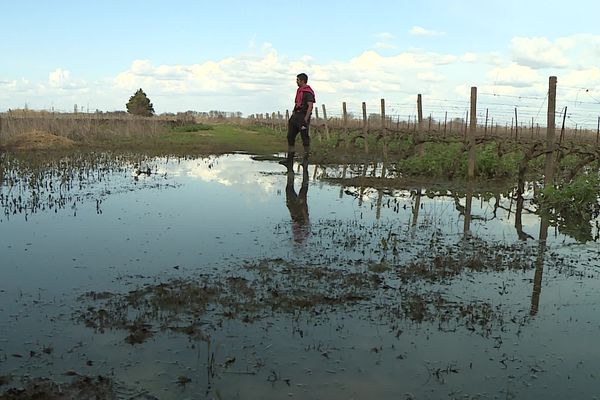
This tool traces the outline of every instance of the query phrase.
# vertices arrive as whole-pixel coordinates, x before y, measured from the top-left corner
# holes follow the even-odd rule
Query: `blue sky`
[[[591,1],[462,1],[424,0],[417,2],[383,1],[376,2],[328,1],[281,2],[269,1],[104,1],[100,2],[27,0],[2,4],[0,30],[3,40],[0,68],[0,111],[17,108],[72,110],[74,103],[85,109],[123,110],[128,97],[141,86],[153,102],[157,112],[225,110],[249,114],[289,109],[298,72],[307,72],[319,103],[327,104],[333,114],[343,100],[353,109],[359,109],[361,100],[375,105],[383,97],[399,115],[409,114],[417,93],[421,92],[433,111],[467,100],[470,86],[478,86],[482,103],[507,102],[533,114],[543,105],[549,75],[559,76],[559,96],[566,103],[580,101],[580,113],[593,113],[600,94],[600,30],[597,26],[600,7]],[[533,98],[528,104],[521,97]],[[462,105],[455,110],[462,113]]]

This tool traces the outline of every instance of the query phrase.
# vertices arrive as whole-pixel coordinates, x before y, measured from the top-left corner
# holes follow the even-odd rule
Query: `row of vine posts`
[[[479,131],[477,119],[477,87],[471,87],[470,107],[464,126],[460,128],[459,134],[468,154],[467,175],[469,180],[475,179],[475,166],[477,145],[502,138],[524,147],[524,157],[519,168],[521,177],[526,171],[529,161],[545,154],[544,185],[552,185],[554,181],[555,163],[567,154],[577,153],[585,156],[578,170],[597,158],[600,135],[600,118],[596,138],[596,145],[594,149],[585,151],[566,145],[564,141],[564,117],[558,147],[556,142],[555,123],[557,78],[552,75],[549,79],[547,120],[545,144],[540,138],[534,139],[535,132],[539,137],[540,129],[534,130],[532,122],[530,139],[526,138],[515,122],[514,135],[512,125],[510,134],[498,135],[498,127],[494,136],[493,126],[488,129],[487,110],[483,135],[478,135]],[[311,124],[311,130],[318,140],[332,140],[332,131],[337,131],[337,147],[343,145],[346,150],[350,144],[363,146],[365,153],[370,153],[368,137],[376,137],[377,141],[382,143],[384,158],[386,157],[389,141],[400,136],[411,133],[416,155],[423,156],[425,152],[424,144],[429,142],[456,141],[457,137],[452,137],[452,127],[445,118],[443,125],[439,121],[437,131],[431,129],[432,121],[429,117],[429,126],[425,127],[422,96],[417,94],[417,117],[415,122],[397,121],[394,128],[386,116],[385,99],[381,99],[379,122],[376,127],[367,116],[367,105],[362,101],[362,119],[349,118],[346,101],[342,103],[342,111],[341,118],[328,118],[325,104],[322,105],[322,118],[319,114],[319,108],[315,107],[314,120]],[[275,130],[284,130],[290,113],[286,109],[285,120],[280,112],[270,114],[251,116],[256,123],[270,127]],[[517,116],[515,109],[515,121]]]
[[[507,139],[522,146],[524,156],[518,166],[515,226],[520,240],[526,240],[533,237],[523,231],[521,216],[524,208],[525,174],[529,166],[529,162],[539,157],[545,157],[543,187],[554,186],[556,167],[562,157],[573,153],[580,157],[580,161],[564,180],[571,180],[579,170],[592,162],[600,159],[599,143],[600,135],[600,117],[596,134],[595,146],[589,146],[577,147],[573,142],[569,147],[565,140],[565,123],[566,107],[563,116],[563,122],[558,144],[556,138],[556,98],[557,76],[550,76],[548,83],[548,104],[545,142],[540,136],[539,125],[535,131],[532,120],[530,140],[526,140],[523,134],[519,137],[516,108],[514,136],[512,126],[509,136],[507,130],[504,136],[494,135],[492,126],[488,131],[487,109],[483,135],[478,135],[477,112],[477,87],[471,87],[470,108],[464,126],[458,130],[468,155],[467,174],[469,181],[474,182],[477,151],[477,145],[494,140]],[[319,117],[319,108],[315,107],[315,121],[310,125],[318,140],[331,141],[334,129],[338,134],[338,146],[343,142],[346,149],[359,138],[363,139],[364,152],[369,153],[368,135],[377,135],[383,147],[384,165],[386,160],[388,142],[396,135],[412,134],[415,154],[423,156],[425,149],[424,144],[430,141],[438,141],[452,135],[452,127],[444,120],[443,130],[439,121],[437,132],[432,133],[430,117],[428,128],[424,128],[422,95],[417,94],[417,117],[415,123],[397,121],[395,128],[391,127],[386,116],[385,100],[381,98],[380,124],[374,127],[370,126],[366,103],[362,102],[362,119],[358,127],[355,119],[349,120],[346,103],[342,103],[342,119],[327,119],[327,108],[322,104],[322,118]],[[530,313],[532,317],[537,314],[540,300],[546,242],[550,225],[547,217],[541,216],[538,252],[535,263]],[[283,130],[290,113],[286,110],[285,121],[280,113],[255,117],[255,122],[269,126],[273,129]],[[472,192],[468,190],[464,207],[457,204],[457,208],[464,216],[464,235],[470,234]],[[415,225],[421,196],[420,190],[415,196],[412,225]],[[381,194],[377,203],[381,204]],[[533,138],[536,131],[538,138]]]
[[[572,180],[581,169],[600,158],[599,144],[600,136],[600,116],[594,146],[591,137],[587,137],[588,146],[578,146],[574,143],[567,144],[565,140],[565,125],[566,107],[563,116],[563,122],[558,144],[556,138],[556,102],[557,76],[550,76],[548,86],[547,122],[545,141],[540,135],[540,127],[534,130],[533,120],[531,126],[531,137],[527,139],[516,123],[517,111],[515,107],[515,120],[514,137],[512,125],[509,134],[507,128],[504,135],[498,135],[498,126],[494,135],[493,123],[488,130],[488,116],[487,109],[483,135],[478,135],[479,131],[477,121],[477,87],[471,87],[469,117],[465,118],[464,126],[460,127],[458,139],[463,141],[468,158],[467,169],[468,180],[473,182],[475,178],[477,145],[492,141],[510,141],[523,149],[523,157],[518,166],[518,174],[516,200],[515,226],[520,240],[525,240],[533,237],[523,231],[521,217],[524,207],[525,175],[531,161],[539,157],[545,157],[543,187],[554,186],[557,163],[567,155],[574,154],[580,156],[580,161],[566,177],[565,181]],[[315,107],[315,119],[310,127],[319,140],[331,141],[334,130],[337,135],[337,146],[362,145],[366,154],[370,151],[368,137],[376,137],[382,144],[385,165],[388,144],[393,138],[408,134],[412,135],[415,155],[422,156],[426,153],[424,144],[428,142],[457,141],[457,137],[452,138],[452,127],[445,118],[442,129],[440,120],[437,131],[432,131],[430,116],[428,128],[424,127],[422,95],[417,94],[417,117],[411,126],[411,121],[396,122],[396,127],[390,126],[390,120],[386,118],[385,100],[381,98],[380,123],[376,126],[371,126],[367,113],[366,103],[362,101],[362,119],[358,121],[348,115],[346,102],[342,102],[342,111],[341,118],[328,118],[326,106],[322,104],[322,119],[319,115],[319,108]],[[539,234],[539,249],[535,264],[530,313],[531,317],[537,314],[540,299],[545,245],[550,224],[547,217],[542,217]],[[285,121],[280,113],[276,113],[254,116],[255,122],[281,131],[285,129],[290,112],[286,110]],[[464,235],[470,234],[472,191],[466,192],[466,205],[459,208],[464,215]],[[418,214],[421,192],[415,194],[415,209]],[[412,223],[416,225],[416,214]]]

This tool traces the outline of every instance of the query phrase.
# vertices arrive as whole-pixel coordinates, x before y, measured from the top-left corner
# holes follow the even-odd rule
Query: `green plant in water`
[[[467,150],[460,141],[453,143],[429,143],[425,145],[424,156],[420,157],[416,155],[403,160],[399,163],[402,170],[409,174],[451,178],[456,177],[466,177],[468,156]],[[522,151],[515,150],[499,156],[496,143],[490,143],[477,149],[476,162],[476,175],[482,179],[507,178],[517,175],[518,166],[523,157]]]
[[[552,224],[558,227],[560,232],[569,235],[581,242],[589,241],[593,239],[590,221],[596,218],[600,215],[600,205],[597,200],[600,194],[600,180],[597,175],[582,174],[578,176],[570,182],[557,187],[551,186],[546,188],[541,191],[540,195],[536,200],[540,207],[540,216],[549,218]]]
[[[426,143],[423,156],[415,155],[406,159],[399,161],[399,169],[403,172],[409,175],[420,175],[451,178],[454,176],[466,176],[466,159],[465,154],[462,150],[462,143],[441,144],[433,143]]]
[[[519,151],[514,151],[498,156],[497,145],[494,143],[487,144],[477,151],[476,162],[476,176],[484,178],[505,178],[515,176],[518,172],[518,166],[524,155]]]

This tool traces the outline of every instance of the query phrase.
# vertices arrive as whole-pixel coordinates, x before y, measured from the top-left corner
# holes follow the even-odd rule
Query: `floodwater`
[[[339,178],[395,176],[380,165],[319,166],[296,161],[290,170],[272,160],[259,160],[243,154],[181,159],[117,157],[100,153],[94,160],[85,157],[57,160],[34,167],[5,156],[0,177],[0,392],[25,386],[37,376],[68,383],[74,376],[103,376],[111,379],[115,398],[214,399],[341,399],[534,398],[555,399],[600,397],[599,255],[598,220],[585,221],[577,232],[552,226],[537,216],[530,200],[535,185],[528,185],[521,204],[510,193],[471,194],[416,187],[404,190],[381,187],[348,186]]]

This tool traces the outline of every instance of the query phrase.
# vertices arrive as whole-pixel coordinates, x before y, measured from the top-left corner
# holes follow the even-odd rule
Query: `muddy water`
[[[380,165],[304,166],[297,160],[290,171],[275,161],[259,161],[241,154],[193,159],[116,159],[103,155],[96,160],[62,160],[37,169],[5,160],[0,189],[0,365],[0,392],[25,385],[36,376],[64,383],[75,375],[104,376],[112,380],[116,398],[249,398],[278,399],[286,397],[321,399],[376,398],[590,398],[599,394],[598,305],[599,254],[597,221],[590,221],[585,235],[569,235],[539,219],[529,199],[534,189],[529,186],[522,208],[509,194],[472,194],[420,187],[399,189],[342,181],[336,178],[395,176]]]

